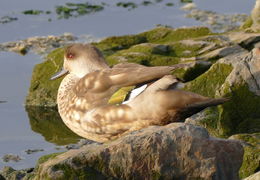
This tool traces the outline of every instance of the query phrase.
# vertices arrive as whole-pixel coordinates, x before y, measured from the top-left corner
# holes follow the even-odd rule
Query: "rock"
[[[57,91],[59,86],[62,79],[62,78],[52,81],[50,79],[52,75],[59,71],[63,64],[63,56],[64,50],[62,49],[56,49],[46,57],[46,60],[42,63],[35,66],[33,72],[30,87],[28,96],[26,98],[26,106],[32,106],[51,107],[55,107],[56,105],[56,101]]]
[[[28,149],[25,151],[27,154],[31,154],[44,151],[43,149]]]
[[[32,174],[31,173],[33,170],[33,168],[31,168],[20,170],[16,170],[11,167],[6,166],[1,170],[0,175],[0,180],[1,180],[1,176],[2,177],[7,180],[26,180],[26,179],[28,180],[32,178]]]
[[[260,178],[260,171],[256,173],[242,180],[259,180]]]
[[[244,153],[243,162],[239,172],[240,178],[244,178],[247,177],[252,174],[256,173],[260,168],[260,163],[259,165],[260,159],[260,133],[255,133],[251,134],[237,134],[230,137],[228,138],[230,139],[234,139],[239,140],[242,142],[244,149]]]
[[[238,44],[242,47],[250,51],[251,50],[255,47],[258,42],[260,42],[260,34],[258,33],[251,33],[239,32],[236,32],[228,34],[228,38],[232,41]]]
[[[205,127],[213,134],[219,136],[225,136],[227,137],[233,134],[242,133],[254,133],[260,131],[260,125],[259,121],[260,117],[260,112],[257,104],[260,104],[260,84],[259,80],[260,64],[260,54],[258,48],[256,48],[249,52],[239,47],[233,54],[230,54],[219,60],[214,64],[213,64],[209,70],[194,80],[187,83],[186,84],[184,89],[192,91],[206,96],[215,97],[223,96],[230,98],[230,101],[220,106],[206,109],[204,113],[204,118],[199,118],[201,125]]]
[[[70,43],[75,42],[76,39],[77,41],[77,37],[73,36],[74,35],[67,33],[62,34],[64,35],[59,36],[55,36],[37,37],[31,37],[20,41],[8,42],[0,44],[0,51],[9,51],[18,53],[24,55],[28,52],[31,51],[38,54],[46,54],[53,50],[54,49],[59,47],[64,46]]]
[[[184,5],[181,7],[182,10],[189,11],[196,8],[197,7],[195,3],[188,3]]]
[[[224,47],[223,47],[213,50],[212,51],[201,56],[200,57],[200,58],[205,60],[206,59],[212,59],[221,58],[227,56],[231,54],[233,54],[243,51],[245,51],[241,46],[237,45],[232,45],[234,46]]]
[[[96,178],[104,179],[108,178],[119,179],[234,179],[238,179],[238,171],[242,161],[243,149],[240,143],[236,141],[213,138],[210,137],[205,129],[196,126],[180,123],[173,123],[169,125],[161,127],[150,127],[130,134],[115,141],[103,145],[97,144],[92,144],[84,146],[77,150],[71,150],[46,161],[38,166],[37,178],[62,179],[66,178],[71,179],[79,177],[84,178]]]
[[[7,154],[3,156],[2,159],[4,162],[8,162],[12,161],[15,162],[19,162],[21,159],[21,157],[17,155],[9,154]]]

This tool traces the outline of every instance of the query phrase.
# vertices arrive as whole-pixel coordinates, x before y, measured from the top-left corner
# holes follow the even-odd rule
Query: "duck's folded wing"
[[[119,88],[123,87],[132,86],[146,82],[158,79],[164,76],[170,74],[174,70],[178,68],[182,68],[188,66],[187,64],[178,64],[171,66],[160,66],[152,67],[138,66],[134,66],[127,68],[119,68],[121,67],[116,68],[106,69],[88,74],[81,79],[77,84],[74,89],[75,94],[80,97],[85,97],[87,100],[88,98],[92,101],[97,101],[95,102],[102,101],[105,105],[109,99]]]
[[[124,62],[126,63],[120,63],[113,66],[113,68],[141,68],[148,67],[140,64],[132,63]]]

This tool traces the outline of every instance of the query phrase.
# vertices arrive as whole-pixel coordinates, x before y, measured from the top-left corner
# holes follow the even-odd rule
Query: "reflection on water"
[[[79,141],[80,137],[67,128],[60,117],[58,111],[57,113],[57,109],[51,108],[31,107],[26,107],[26,111],[27,111],[31,127],[31,129],[35,132],[40,134],[44,137],[46,141],[53,143],[57,145],[65,145],[69,144],[76,143]]]

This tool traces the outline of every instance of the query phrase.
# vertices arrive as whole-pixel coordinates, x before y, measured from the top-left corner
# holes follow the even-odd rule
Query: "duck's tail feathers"
[[[214,99],[210,99],[200,102],[189,105],[181,112],[180,111],[180,115],[179,120],[183,120],[182,121],[194,114],[199,112],[208,107],[215,106],[222,104],[228,101],[230,99],[228,98],[218,98]]]

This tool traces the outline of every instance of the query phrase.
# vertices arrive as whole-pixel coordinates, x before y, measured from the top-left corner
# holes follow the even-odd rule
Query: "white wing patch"
[[[122,104],[127,104],[128,103],[140,94],[146,89],[147,85],[148,84],[144,84],[144,85],[132,90],[129,96],[129,99],[128,100],[123,102]]]

